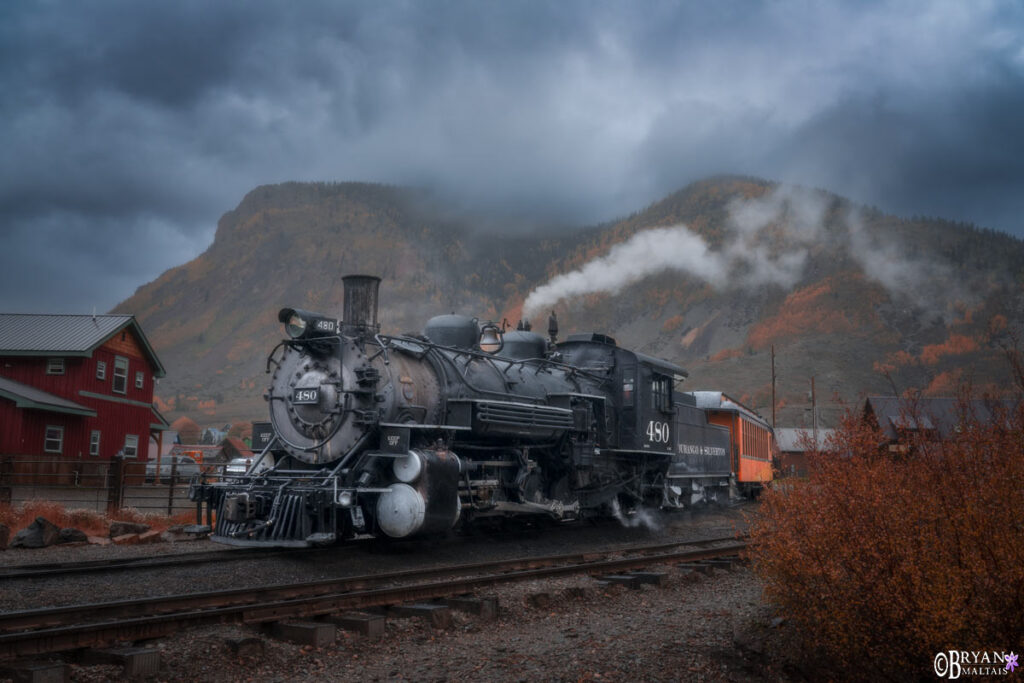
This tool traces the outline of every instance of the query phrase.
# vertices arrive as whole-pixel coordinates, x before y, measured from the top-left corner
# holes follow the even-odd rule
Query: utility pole
[[[774,343],[771,346],[771,392],[772,414],[772,428],[775,429],[776,425],[776,379]]]
[[[811,391],[812,413],[812,425],[815,450],[818,446],[818,417],[816,407],[815,376],[812,376],[811,381]]]

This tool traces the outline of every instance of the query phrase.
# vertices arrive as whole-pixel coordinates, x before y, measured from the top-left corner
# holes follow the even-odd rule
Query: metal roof
[[[742,404],[737,400],[720,391],[693,391],[688,393],[694,397],[698,408],[705,409],[721,410],[741,413],[748,418],[763,425],[767,428],[769,426],[767,421],[755,411]]]
[[[804,452],[805,435],[807,441],[814,443],[814,430],[810,428],[776,428],[774,431],[776,442],[780,451],[785,452]],[[820,450],[826,446],[826,441],[833,433],[835,429],[818,428],[817,433],[817,445]]]
[[[688,377],[689,373],[681,367],[669,361],[640,353],[634,352],[638,360],[651,366],[663,373],[671,376],[676,379],[684,379]]]
[[[901,431],[935,432],[940,438],[948,438],[958,432],[964,417],[961,413],[966,409],[971,417],[983,423],[991,422],[1000,411],[1013,411],[1017,405],[1016,401],[1008,399],[973,399],[963,403],[958,398],[943,397],[910,399],[887,396],[869,396],[865,401],[864,414],[872,417],[890,440],[898,440]]]
[[[25,384],[20,383],[5,377],[0,377],[0,397],[6,398],[15,402],[16,407],[41,410],[60,413],[95,417],[97,412],[89,408]]]
[[[47,314],[0,314],[0,355],[35,356],[39,355],[90,356],[95,349],[124,328],[131,327],[156,369],[155,375],[160,378],[166,374],[164,369],[133,315],[115,314],[99,315]]]
[[[151,412],[157,421],[150,424],[151,430],[162,431],[170,431],[170,425],[165,418],[156,407],[155,405],[151,405]]]

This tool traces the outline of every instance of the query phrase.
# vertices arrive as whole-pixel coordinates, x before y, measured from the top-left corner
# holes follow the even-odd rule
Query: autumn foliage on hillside
[[[1013,409],[995,405],[995,419],[978,420],[962,399],[959,433],[942,443],[927,433],[906,432],[901,441],[905,448],[890,449],[883,432],[856,414],[849,414],[826,450],[808,455],[810,477],[806,482],[780,484],[766,494],[752,535],[754,567],[764,583],[766,598],[797,626],[818,671],[825,665],[830,677],[912,679],[929,675],[935,653],[948,650],[1019,651],[1024,635],[1024,507],[1019,502],[1024,486],[1024,405]]]
[[[863,283],[863,277],[849,273],[842,277],[828,277],[816,283],[790,293],[774,316],[764,318],[751,328],[748,335],[748,344],[754,348],[766,349],[773,343],[783,342],[811,334],[838,335],[878,335],[879,321],[870,313],[870,309],[856,306],[842,306],[838,302],[850,300],[849,295],[840,293],[839,281],[845,281],[844,287],[850,287],[852,283]],[[866,286],[860,293],[858,301],[861,305],[871,301],[871,293]]]

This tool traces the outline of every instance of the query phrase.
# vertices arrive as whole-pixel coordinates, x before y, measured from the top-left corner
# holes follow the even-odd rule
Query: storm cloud
[[[938,215],[1024,235],[1024,7],[1013,2],[805,2],[627,3],[577,1],[505,3],[446,2],[156,3],[123,0],[86,3],[37,1],[0,7],[0,311],[107,311],[164,270],[192,258],[210,245],[217,218],[257,185],[291,180],[368,181],[425,186],[461,208],[503,215],[502,225],[587,224],[629,214],[692,181],[717,173],[745,174],[827,189],[898,214]]]

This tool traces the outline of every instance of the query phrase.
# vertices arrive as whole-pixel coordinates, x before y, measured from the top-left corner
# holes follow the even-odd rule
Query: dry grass
[[[188,524],[194,522],[194,512],[187,512],[172,516],[144,513],[128,508],[117,511],[111,516],[90,510],[80,509],[68,509],[59,503],[48,501],[32,501],[14,506],[7,504],[0,505],[0,523],[5,525],[14,533],[29,526],[38,517],[42,517],[59,527],[69,527],[78,529],[89,535],[104,536],[108,534],[111,522],[124,521],[144,523],[156,530],[163,530],[176,524]]]

